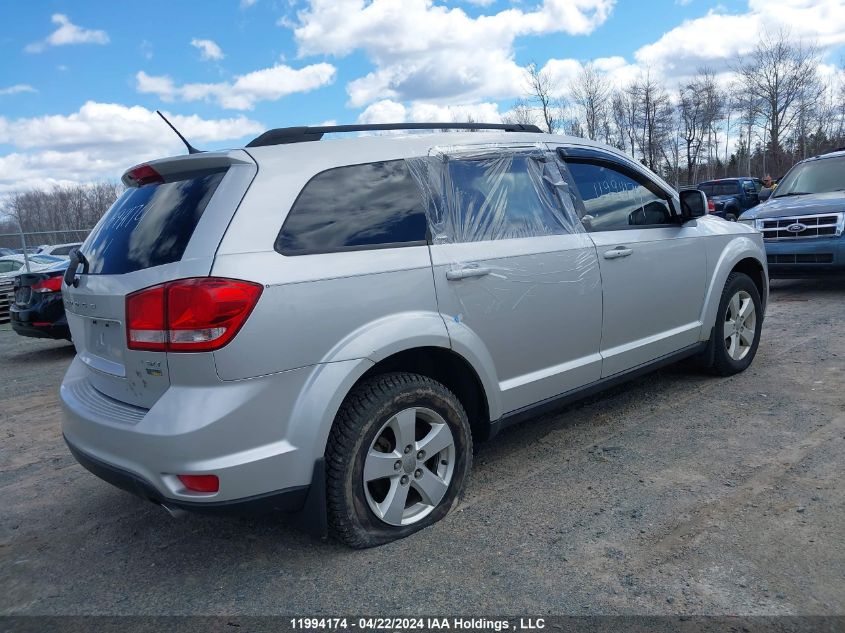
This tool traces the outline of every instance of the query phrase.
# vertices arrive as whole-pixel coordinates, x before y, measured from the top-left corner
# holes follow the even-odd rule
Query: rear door
[[[595,248],[579,224],[569,196],[553,155],[542,150],[499,149],[474,154],[457,152],[445,158],[438,188],[443,188],[441,224],[433,227],[434,239],[431,249],[438,303],[451,337],[464,343],[495,367],[505,414],[594,381],[600,377],[601,287]]]
[[[128,350],[125,323],[125,303],[127,295],[138,290],[176,279],[208,275],[219,242],[256,169],[254,162],[242,151],[181,157],[149,163],[149,167],[127,173],[123,180],[129,186],[98,223],[80,249],[88,264],[77,266],[73,285],[63,284],[63,298],[73,341],[79,358],[88,368],[90,381],[97,390],[110,397],[139,407],[150,408],[171,384],[166,352]],[[141,181],[132,182],[132,173]]]
[[[565,148],[560,152],[578,192],[582,222],[596,245],[601,272],[603,296],[603,314],[601,352],[603,358],[602,377],[611,376],[679,350],[698,341],[706,279],[706,256],[704,240],[695,220],[681,225],[677,218],[673,196],[641,170],[608,152],[596,149]]]

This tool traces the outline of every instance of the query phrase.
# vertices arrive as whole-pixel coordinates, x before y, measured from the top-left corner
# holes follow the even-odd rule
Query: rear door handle
[[[633,249],[623,246],[618,246],[613,249],[604,252],[602,256],[606,259],[615,259],[629,256],[633,253]]]
[[[487,275],[491,273],[491,268],[469,265],[461,268],[450,269],[446,273],[446,278],[449,280],[459,280],[474,277],[479,277]]]

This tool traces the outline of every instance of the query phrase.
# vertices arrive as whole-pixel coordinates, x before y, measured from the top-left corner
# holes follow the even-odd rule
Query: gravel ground
[[[0,330],[0,455],[0,614],[310,614],[321,613],[416,614],[504,613],[511,614],[845,614],[845,337],[845,280],[775,282],[759,354],[749,371],[728,379],[707,377],[679,366],[660,371],[592,400],[507,430],[478,453],[464,504],[445,520],[410,539],[372,550],[356,551],[306,536],[271,519],[171,518],[162,510],[107,485],[77,466],[61,441],[57,385],[74,352],[67,343],[24,339]]]

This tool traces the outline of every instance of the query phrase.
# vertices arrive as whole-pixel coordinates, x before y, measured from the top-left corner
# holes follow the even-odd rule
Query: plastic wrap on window
[[[581,233],[583,229],[574,207],[572,191],[562,176],[553,154],[541,145],[504,149],[500,146],[469,149],[436,148],[426,157],[407,159],[409,170],[423,193],[433,243],[441,244]]]

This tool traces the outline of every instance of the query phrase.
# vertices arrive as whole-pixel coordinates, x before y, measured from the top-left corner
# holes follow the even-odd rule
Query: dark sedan
[[[63,262],[49,269],[38,272],[24,273],[14,278],[14,302],[10,309],[10,318],[13,329],[20,335],[32,337],[70,340],[70,335],[62,299],[61,286],[68,262]]]

